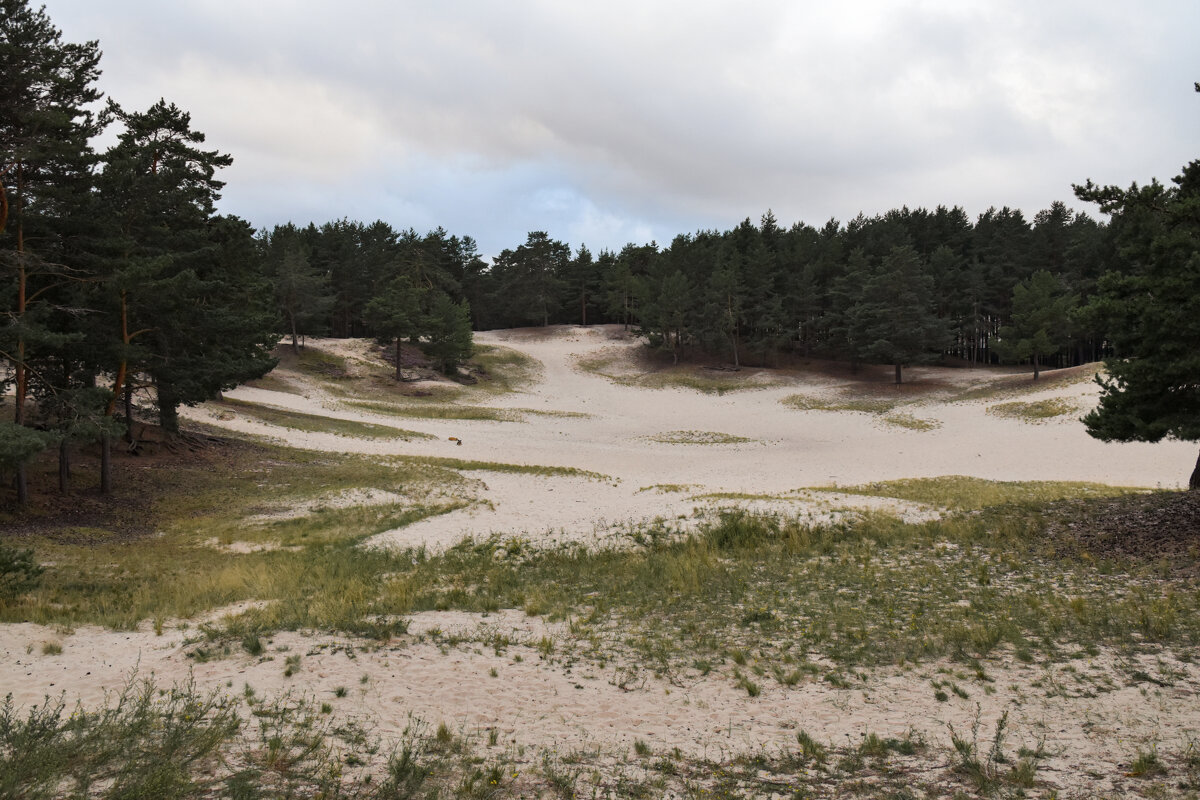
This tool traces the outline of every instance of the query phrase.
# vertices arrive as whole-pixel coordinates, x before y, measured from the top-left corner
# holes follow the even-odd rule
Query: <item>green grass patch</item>
[[[638,489],[638,493],[654,492],[658,494],[677,493],[685,493],[695,488],[696,484],[656,484],[648,486],[642,487]]]
[[[535,382],[541,374],[543,367],[539,361],[514,349],[496,345],[475,344],[475,353],[468,366],[477,367],[483,374],[479,383],[471,387],[471,391],[489,393],[502,393],[516,391]]]
[[[295,384],[273,372],[259,378],[248,382],[244,385],[254,388],[290,394],[301,394],[301,390]]]
[[[622,378],[631,376],[618,375],[614,368],[624,358],[610,349],[601,351],[591,356],[576,357],[575,366],[582,371],[620,382]]]
[[[679,430],[661,433],[646,437],[650,441],[667,444],[709,445],[714,444],[738,444],[756,441],[750,438],[718,432],[691,430]]]
[[[34,622],[67,627],[89,623],[127,630],[148,619],[189,618],[229,604],[255,600],[278,604],[272,618],[288,627],[358,630],[370,635],[384,631],[362,603],[366,586],[378,588],[379,569],[387,569],[392,557],[357,547],[366,538],[469,503],[473,492],[459,471],[430,463],[415,463],[402,459],[333,454],[241,443],[167,469],[149,469],[139,478],[138,497],[124,501],[141,503],[133,518],[113,516],[111,528],[100,521],[88,528],[57,527],[42,534],[23,537],[22,546],[33,550],[38,562],[54,564],[39,575],[35,586],[15,597],[0,598],[0,620]],[[354,489],[371,489],[399,494],[411,499],[403,503],[320,509],[293,519],[271,519],[270,513]],[[216,543],[246,542],[271,545],[275,549],[239,554],[210,546]]]
[[[746,501],[794,501],[801,498],[797,495],[788,495],[742,492],[730,492],[713,492],[694,495],[690,499],[697,500],[723,500]]]
[[[230,408],[242,414],[276,426],[308,432],[333,434],[358,438],[380,438],[410,440],[437,438],[429,434],[381,425],[274,408],[250,402],[226,398],[215,404]]]
[[[1102,363],[1091,363],[1076,367],[1042,372],[1039,380],[1032,380],[1032,374],[1011,375],[996,379],[956,392],[950,399],[954,402],[964,402],[1002,399],[1021,396],[1044,391],[1063,388],[1094,380],[1097,373],[1103,371]]]
[[[805,411],[845,411],[876,414],[885,414],[894,410],[897,406],[901,405],[900,401],[887,399],[866,397],[857,398],[847,397],[832,397],[822,398],[801,394],[795,394],[781,399],[781,403],[795,409]]]
[[[1042,536],[1043,521],[1036,510],[1006,505],[993,511],[912,525],[885,515],[867,515],[833,525],[813,526],[731,511],[689,536],[641,530],[641,547],[589,551],[579,547],[516,551],[498,540],[464,543],[397,575],[386,589],[414,610],[455,609],[482,612],[503,608],[521,608],[536,593],[539,612],[551,619],[571,619],[576,638],[555,641],[560,657],[621,658],[661,673],[688,670],[696,660],[719,661],[729,652],[758,653],[759,662],[781,664],[824,657],[842,665],[894,664],[942,658],[979,659],[1007,646],[1053,657],[1084,647],[1192,647],[1200,638],[1200,597],[1183,582],[1154,580],[1131,573],[1119,579],[1086,560],[1059,559]]]
[[[976,510],[1006,504],[1036,505],[1062,499],[1111,497],[1143,491],[1126,487],[1117,487],[1096,483],[1068,481],[1023,481],[1015,482],[995,481],[966,476],[942,476],[934,478],[900,479],[846,487],[814,487],[812,491],[825,491],[902,499],[942,508],[961,510]]]
[[[513,422],[522,421],[522,413],[516,410],[490,408],[485,406],[475,406],[451,404],[411,404],[399,405],[392,402],[360,401],[347,401],[346,405],[384,415],[427,419],[492,421]]]
[[[398,458],[411,465],[425,464],[454,470],[469,471],[487,471],[517,474],[524,474],[545,477],[578,477],[607,482],[614,480],[611,476],[591,471],[570,467],[518,464],[511,463],[468,460],[445,457],[423,456],[403,456]]]
[[[619,385],[654,389],[681,388],[708,394],[722,395],[726,393],[767,388],[780,382],[773,376],[764,381],[759,371],[748,374],[738,371],[718,371],[687,365],[658,368],[648,365],[642,372],[630,371],[621,364],[638,356],[638,352],[601,352],[592,356],[577,358],[576,365],[580,370],[603,377]]]
[[[1075,415],[1081,411],[1076,403],[1060,398],[1052,398],[1033,402],[1014,401],[990,406],[985,410],[988,414],[1004,418],[1017,419],[1022,421],[1035,423],[1062,416]]]
[[[347,359],[327,351],[306,346],[301,348],[298,354],[291,355],[290,345],[285,345],[286,351],[283,359],[290,361],[293,357],[296,369],[302,373],[323,380],[344,380],[351,377]]]
[[[929,420],[915,417],[910,414],[902,412],[892,412],[881,417],[881,421],[889,425],[915,431],[926,431],[935,430],[941,427],[941,423],[935,420]]]
[[[757,378],[758,373],[747,375],[737,372],[716,372],[690,367],[673,367],[667,369],[650,373],[639,377],[636,382],[640,386],[653,389],[672,388],[681,388],[708,394],[723,395],[727,393],[763,389],[775,384],[775,381],[762,381]]]

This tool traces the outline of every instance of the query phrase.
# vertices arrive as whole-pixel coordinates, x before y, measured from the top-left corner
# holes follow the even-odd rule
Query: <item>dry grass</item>
[[[990,406],[986,409],[986,413],[996,416],[1024,421],[1032,423],[1040,423],[1057,417],[1078,415],[1081,410],[1078,404],[1061,398],[1053,398],[1044,400],[1029,402],[1014,401]]]

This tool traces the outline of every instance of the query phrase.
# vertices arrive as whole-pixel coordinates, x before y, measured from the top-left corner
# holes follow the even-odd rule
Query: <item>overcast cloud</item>
[[[702,0],[683,2],[396,2],[345,0],[339,4],[258,0],[46,0],[47,12],[69,40],[99,39],[103,51],[101,88],[129,109],[142,109],[162,96],[186,109],[211,146],[234,155],[221,208],[259,226],[347,218],[474,236],[487,256],[521,243],[530,229],[597,251],[707,228],[724,229],[771,208],[782,224],[871,215],[900,206],[961,205],[973,217],[991,205],[1021,207],[1029,216],[1058,198],[1076,207],[1069,184],[1091,178],[1107,184],[1170,178],[1200,151],[1200,98],[1191,88],[1200,77],[1200,3],[888,1],[838,3]]]

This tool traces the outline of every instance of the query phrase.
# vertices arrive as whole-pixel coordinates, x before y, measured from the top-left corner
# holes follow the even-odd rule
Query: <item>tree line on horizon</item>
[[[565,323],[621,323],[679,358],[717,355],[736,364],[772,365],[786,353],[895,365],[897,383],[903,366],[948,356],[979,364],[1008,360],[1063,365],[1146,346],[1128,331],[1150,317],[1131,318],[1119,295],[1159,268],[1168,235],[1194,243],[1188,214],[1168,210],[1195,201],[1186,172],[1176,189],[1077,187],[1077,194],[1112,216],[1107,226],[1056,202],[1027,221],[1017,209],[990,209],[972,222],[961,208],[901,209],[816,228],[800,222],[783,229],[769,210],[756,225],[747,219],[730,230],[678,235],[666,248],[652,242],[594,254],[536,231],[487,263],[470,237],[345,220],[256,231],[247,221],[215,212],[229,156],[208,148],[186,111],[164,100],[140,112],[101,99],[98,43],[66,44],[45,13],[22,0],[0,0],[0,281],[5,319],[0,327],[0,388],[11,393],[11,414],[0,425],[0,472],[11,472],[19,502],[27,498],[25,464],[45,447],[58,446],[61,490],[69,489],[71,447],[99,441],[102,492],[111,489],[109,449],[114,438],[129,434],[136,397],[150,397],[163,430],[178,431],[178,409],[270,371],[281,334],[297,349],[304,335],[369,336],[394,345],[399,378],[402,343],[420,347],[435,367],[452,374],[470,354],[472,329]],[[1115,436],[1178,435],[1180,424],[1130,425],[1107,428]],[[1185,310],[1196,303],[1192,262],[1184,262],[1185,277],[1172,284]],[[119,133],[104,153],[92,148],[98,134],[112,124]],[[1192,420],[1193,384],[1182,395],[1184,420]],[[1190,334],[1197,323],[1175,323]]]
[[[843,225],[832,219],[819,229],[801,222],[783,229],[769,210],[757,226],[747,219],[730,230],[678,235],[665,249],[651,243],[592,253],[584,244],[576,250],[538,230],[486,264],[469,237],[450,236],[440,228],[422,237],[414,231],[395,232],[387,223],[333,222],[301,229],[281,225],[265,238],[301,238],[314,279],[300,328],[311,335],[372,336],[381,333],[368,309],[398,272],[411,288],[433,287],[468,307],[474,330],[534,325],[618,323],[641,331],[652,345],[670,351],[676,361],[693,355],[720,356],[735,364],[773,365],[786,353],[898,365],[924,362],[947,355],[975,364],[1021,361],[1058,366],[1096,360],[1104,351],[1105,331],[1085,308],[1115,251],[1106,226],[1057,202],[1028,221],[1018,209],[990,209],[972,222],[961,208],[900,209],[869,218],[862,215]]]

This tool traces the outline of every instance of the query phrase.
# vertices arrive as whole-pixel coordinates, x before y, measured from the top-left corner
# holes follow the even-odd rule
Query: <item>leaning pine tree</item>
[[[1200,440],[1200,208],[1200,161],[1192,161],[1174,181],[1175,187],[1165,187],[1155,181],[1144,187],[1100,187],[1090,183],[1075,187],[1078,198],[1099,203],[1103,211],[1112,214],[1112,227],[1122,259],[1121,269],[1103,276],[1093,307],[1105,322],[1115,355],[1105,361],[1107,377],[1098,378],[1102,391],[1099,406],[1083,418],[1090,435],[1105,441],[1158,441],[1168,437],[1191,442]],[[1189,489],[1200,489],[1200,457],[1189,479]]]

